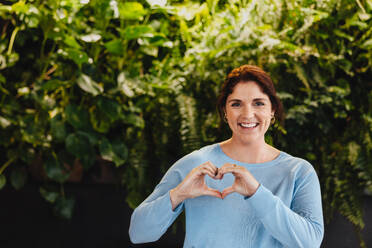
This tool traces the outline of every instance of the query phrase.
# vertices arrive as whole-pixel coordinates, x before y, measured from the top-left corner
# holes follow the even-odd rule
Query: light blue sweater
[[[290,247],[296,248],[305,247],[314,248],[320,246],[324,231],[319,180],[313,167],[306,161],[283,152],[273,161],[255,164],[242,163],[227,156],[222,150],[219,144],[214,144],[202,148],[187,155],[179,160],[170,168],[149,197],[136,208],[132,215],[129,231],[130,238],[133,243],[153,242],[159,239],[182,211],[186,210],[186,234],[183,248],[263,248]],[[203,196],[186,200],[173,211],[171,205],[169,191],[178,185],[192,169],[206,161],[210,161],[219,168],[226,163],[234,163],[247,168],[259,182],[260,186],[253,196],[245,198],[237,193],[233,193],[222,199],[209,196]],[[225,174],[222,180],[215,180],[206,175],[204,180],[208,186],[221,191],[225,188],[232,185],[235,177],[231,174]]]

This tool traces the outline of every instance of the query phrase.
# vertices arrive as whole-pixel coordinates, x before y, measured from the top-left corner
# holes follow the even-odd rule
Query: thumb
[[[222,199],[223,199],[229,194],[235,192],[235,191],[232,186],[229,187],[224,189],[221,194],[222,194]]]
[[[205,192],[205,195],[213,196],[218,198],[222,199],[221,192],[215,189],[209,188],[207,188]]]

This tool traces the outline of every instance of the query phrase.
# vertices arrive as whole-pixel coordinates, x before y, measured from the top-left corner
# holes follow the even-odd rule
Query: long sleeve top
[[[131,219],[129,231],[130,240],[134,243],[152,242],[159,239],[182,211],[185,210],[186,222],[186,233],[183,248],[204,248],[209,247],[220,248],[250,248],[307,247],[311,248],[320,247],[324,231],[320,187],[317,175],[311,164],[304,160],[282,152],[272,161],[254,164],[243,163],[228,157],[217,143],[202,148],[187,155],[176,162],[166,173],[151,195],[134,210]],[[250,171],[260,184],[255,194],[249,197],[244,197],[237,193],[230,194],[223,199],[210,196],[202,196],[186,200],[172,210],[169,191],[177,186],[193,168],[207,161],[211,161],[219,169],[224,163],[233,163],[245,167]],[[215,180],[206,175],[205,180],[207,185],[220,191],[234,183],[234,176],[230,174],[225,174],[222,180]]]

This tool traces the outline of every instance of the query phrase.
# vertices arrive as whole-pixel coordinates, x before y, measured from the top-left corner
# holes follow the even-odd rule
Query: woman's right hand
[[[218,172],[218,168],[208,161],[208,162],[202,164],[198,166],[191,170],[191,171],[178,186],[170,191],[170,197],[172,205],[173,210],[182,202],[186,199],[190,198],[194,198],[199,196],[206,195],[217,197],[222,199],[221,192],[215,189],[209,188],[205,183],[205,178],[204,180],[206,174],[210,176],[211,178],[215,178]]]

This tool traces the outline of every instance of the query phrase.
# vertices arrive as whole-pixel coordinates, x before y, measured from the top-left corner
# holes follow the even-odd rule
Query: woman
[[[313,168],[307,161],[292,156],[269,145],[265,141],[264,136],[270,125],[275,119],[282,120],[283,116],[282,105],[276,94],[272,81],[266,72],[255,66],[244,65],[233,70],[226,79],[217,103],[220,115],[228,124],[232,132],[232,137],[225,141],[204,147],[187,155],[175,163],[167,172],[152,194],[133,212],[129,232],[132,243],[152,242],[159,239],[182,211],[186,210],[186,232],[184,247],[206,248],[267,247],[320,247],[324,232],[320,188],[318,178]]]

